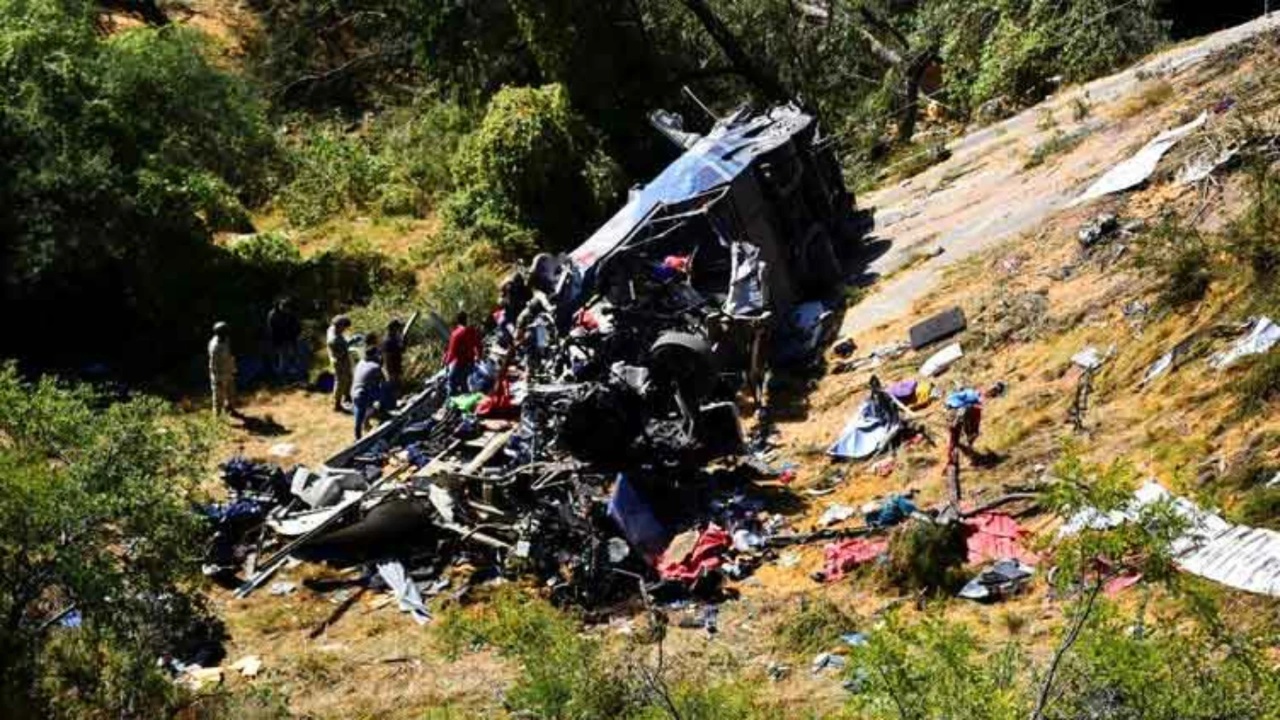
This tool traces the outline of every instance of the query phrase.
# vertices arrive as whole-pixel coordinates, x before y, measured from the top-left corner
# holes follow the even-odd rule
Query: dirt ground
[[[937,241],[945,250],[940,258],[886,277],[846,317],[859,353],[906,337],[909,326],[936,311],[959,305],[970,321],[960,338],[966,357],[935,381],[941,390],[1005,383],[1004,394],[986,399],[980,446],[1001,456],[995,467],[962,470],[969,503],[998,496],[1003,486],[1041,479],[1066,439],[1076,442],[1087,460],[1104,463],[1123,458],[1177,492],[1197,495],[1205,460],[1227,461],[1254,438],[1280,429],[1280,416],[1270,412],[1234,420],[1233,372],[1217,373],[1198,358],[1143,388],[1138,385],[1148,366],[1188,332],[1239,319],[1236,287],[1225,282],[1190,310],[1159,311],[1150,279],[1134,267],[1129,240],[1115,239],[1084,253],[1075,235],[1083,223],[1103,211],[1150,224],[1170,210],[1196,219],[1206,231],[1221,227],[1242,205],[1244,177],[1227,173],[1203,189],[1174,187],[1160,172],[1148,187],[1077,208],[1060,207],[1086,181],[1161,130],[1236,92],[1258,70],[1244,57],[1206,59],[1162,77],[1176,88],[1159,105],[1146,107],[1147,80],[1101,81],[1089,117],[1078,122],[1096,125],[1082,144],[1029,171],[1020,168],[1034,145],[1034,133],[1002,145],[994,129],[980,131],[983,141],[960,140],[964,153],[901,186],[869,196],[888,208],[912,204],[912,217],[883,223],[878,232],[904,248]],[[488,650],[468,653],[452,664],[440,658],[429,634],[376,595],[362,596],[342,619],[312,639],[307,636],[335,609],[334,598],[299,587],[290,595],[274,596],[264,590],[241,602],[218,590],[212,596],[231,630],[230,661],[253,653],[264,659],[264,672],[252,682],[288,693],[293,711],[306,717],[420,717],[429,708],[449,706],[467,716],[501,716],[501,696],[514,670]],[[808,673],[807,658],[786,657],[772,643],[770,629],[806,599],[824,597],[867,618],[895,603],[914,613],[914,598],[900,598],[861,578],[822,585],[810,576],[823,565],[822,542],[784,551],[745,580],[732,585],[741,598],[722,606],[718,634],[673,626],[667,650],[681,663],[715,667],[759,682],[765,695],[791,717],[837,713],[847,696],[836,678]],[[786,402],[776,463],[795,462],[799,477],[782,491],[797,499],[785,510],[790,529],[809,530],[832,503],[854,505],[911,488],[926,507],[943,499],[941,448],[920,445],[899,451],[888,472],[876,472],[874,464],[832,464],[824,453],[863,397],[872,373],[887,383],[913,377],[935,346],[860,372],[819,375]],[[248,421],[231,421],[223,450],[268,459],[272,445],[289,442],[297,448],[287,462],[316,463],[348,442],[352,419],[330,412],[326,396],[293,390],[252,394],[242,406]],[[1039,578],[1027,594],[995,606],[949,601],[940,609],[947,617],[965,621],[984,638],[1030,637],[1033,655],[1048,650],[1063,613]],[[1083,433],[1071,429],[1067,413],[1079,375],[1070,357],[1089,345],[1111,353],[1096,378]],[[1024,221],[979,244],[960,235],[954,257],[948,235],[1001,207]],[[1043,311],[1017,315],[1000,302],[1032,295],[1044,297]],[[943,413],[937,401],[919,412],[934,437],[943,438]],[[1004,173],[970,186],[972,174],[955,174],[976,161]],[[1270,617],[1280,611],[1276,601],[1242,597],[1230,599]],[[274,579],[299,583],[324,571],[301,565]],[[1042,514],[1023,521],[1030,530],[1044,536],[1058,521]],[[794,666],[788,678],[770,683],[764,669],[773,661]],[[1035,108],[1010,121],[1010,127],[1034,126],[1047,108]],[[1045,107],[1058,113],[1078,89],[1067,89]],[[623,633],[627,618],[588,632]]]

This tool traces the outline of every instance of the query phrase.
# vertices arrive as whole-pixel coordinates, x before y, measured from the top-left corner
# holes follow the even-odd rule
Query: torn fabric
[[[1022,542],[1031,534],[1008,515],[997,513],[982,513],[965,520],[966,532],[967,561],[971,564],[996,561],[1012,558],[1030,565],[1038,564],[1039,558],[1035,553],[1022,547]]]
[[[858,566],[874,560],[888,551],[888,541],[882,539],[854,538],[828,544],[824,549],[824,562],[823,579],[827,582],[836,582]]]

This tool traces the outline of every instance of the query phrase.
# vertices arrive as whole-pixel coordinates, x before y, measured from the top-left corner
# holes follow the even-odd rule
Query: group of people
[[[354,415],[355,437],[359,439],[378,410],[394,408],[402,388],[407,334],[405,323],[397,318],[389,321],[384,334],[349,335],[353,324],[347,315],[336,315],[327,327],[325,343],[333,381],[331,400],[334,411]],[[508,361],[521,347],[534,364],[539,348],[547,344],[545,335],[568,320],[560,316],[570,305],[565,296],[573,292],[573,273],[567,272],[549,255],[539,255],[531,264],[527,275],[517,270],[502,283],[495,320],[508,351]],[[287,297],[274,304],[267,316],[271,371],[278,380],[291,381],[305,376],[307,360],[302,324]],[[483,338],[464,312],[456,314],[443,358],[450,395],[470,393],[472,376],[483,355]],[[235,413],[236,363],[231,347],[229,324],[219,321],[213,325],[213,335],[207,347],[214,414]],[[353,350],[359,348],[359,358],[353,361]],[[504,361],[500,376],[508,368]]]
[[[393,319],[388,323],[385,334],[381,339],[372,332],[358,339],[362,346],[359,361],[353,364],[351,348],[352,338],[348,338],[347,333],[351,327],[351,321],[345,314],[333,318],[326,332],[326,348],[333,377],[332,399],[334,412],[351,412],[354,417],[356,439],[360,438],[377,409],[395,407],[403,381],[406,328],[401,320]]]
[[[343,314],[332,319],[326,334],[326,343],[333,380],[332,398],[334,411],[354,414],[356,438],[361,437],[376,409],[394,407],[403,381],[406,330],[404,322],[398,319],[391,320],[382,339],[372,333],[359,338],[349,338],[347,334],[351,327],[351,320]],[[292,379],[305,375],[305,350],[301,339],[302,327],[288,300],[282,300],[269,311],[267,322],[271,351],[271,368],[276,378]],[[213,325],[213,336],[207,345],[213,411],[215,415],[235,414],[236,362],[232,349],[229,324],[220,320]],[[357,363],[352,360],[352,340],[361,342],[361,357]]]
[[[333,411],[353,414],[355,438],[361,437],[378,410],[395,408],[403,384],[407,329],[402,319],[391,319],[381,337],[374,333],[358,336],[349,334],[353,323],[347,315],[333,317],[326,332],[325,343],[333,382],[331,395]],[[230,325],[220,320],[213,325],[213,336],[207,345],[213,410],[214,415],[235,414],[236,362],[231,348]],[[272,368],[278,377],[291,377],[305,368],[305,358],[301,345],[301,324],[292,313],[287,301],[281,301],[268,314]],[[461,394],[468,391],[470,377],[482,355],[482,336],[469,322],[465,313],[459,312],[444,355],[450,394]],[[358,360],[353,358],[356,347],[360,350]]]

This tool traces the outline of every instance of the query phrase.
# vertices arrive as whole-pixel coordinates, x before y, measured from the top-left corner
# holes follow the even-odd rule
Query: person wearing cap
[[[337,315],[333,319],[326,333],[326,345],[330,362],[330,368],[334,378],[333,391],[333,409],[337,412],[344,412],[346,403],[350,401],[353,371],[349,345],[345,334],[352,322],[346,315]]]
[[[235,360],[232,356],[228,324],[220,321],[213,325],[213,336],[208,344],[208,353],[213,412],[216,416],[224,412],[233,413],[235,382]]]
[[[376,336],[371,334],[365,338],[365,346],[362,359],[355,367],[351,392],[355,427],[355,436],[357,440],[361,438],[376,406],[382,401],[386,378],[381,361],[381,356]]]

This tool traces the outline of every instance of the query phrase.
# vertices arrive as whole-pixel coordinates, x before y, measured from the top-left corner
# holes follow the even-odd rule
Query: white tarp
[[[963,357],[963,352],[960,344],[956,343],[948,346],[939,351],[926,360],[920,369],[920,374],[926,377],[933,377],[943,372],[957,361]]]
[[[1113,167],[1091,185],[1082,195],[1072,202],[1070,206],[1076,206],[1103,196],[1132,188],[1146,181],[1155,170],[1159,162],[1168,151],[1180,141],[1205,124],[1208,118],[1208,113],[1204,112],[1195,120],[1185,125],[1164,131],[1130,158]]]
[[[1213,369],[1222,370],[1247,356],[1268,352],[1280,339],[1280,328],[1269,317],[1262,317],[1253,321],[1249,333],[1244,337],[1238,340],[1230,347],[1210,357],[1208,363]]]
[[[1188,522],[1188,529],[1172,545],[1178,566],[1185,572],[1231,587],[1249,592],[1280,597],[1280,532],[1232,524],[1215,514],[1205,511],[1186,499],[1174,496],[1157,482],[1149,481],[1135,492],[1133,502],[1124,510],[1105,515],[1095,511],[1082,511],[1068,521],[1059,531],[1060,536],[1070,535],[1087,528],[1105,528],[1136,519],[1142,508],[1160,501],[1171,500],[1175,512]]]

